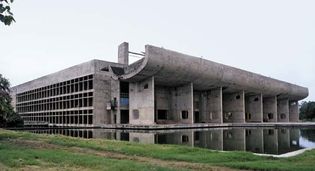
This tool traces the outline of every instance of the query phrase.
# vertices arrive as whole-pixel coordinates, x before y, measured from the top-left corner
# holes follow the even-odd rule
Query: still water
[[[257,153],[274,154],[283,154],[305,148],[315,147],[315,128],[225,128],[215,129],[191,129],[171,130],[149,131],[137,131],[98,129],[51,129],[27,130],[34,133],[59,134],[69,136],[87,138],[101,138],[127,141],[150,144],[175,144],[209,149],[213,150],[234,151],[249,151]]]

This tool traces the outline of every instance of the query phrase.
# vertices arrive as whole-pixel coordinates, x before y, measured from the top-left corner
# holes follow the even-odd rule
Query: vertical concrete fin
[[[126,42],[121,43],[118,47],[118,63],[126,65],[130,64],[129,63],[129,44]]]
[[[278,102],[277,106],[278,122],[289,122],[289,100],[287,99],[278,99],[277,104]]]
[[[275,96],[271,96],[273,97],[264,97],[263,100],[263,121],[266,122],[277,122],[277,97]]]
[[[245,122],[245,94],[243,90],[242,91],[234,93],[229,93],[223,94],[223,118],[224,122],[243,123]]]
[[[299,120],[299,112],[298,105],[298,101],[289,101],[289,121],[292,122],[298,122]]]

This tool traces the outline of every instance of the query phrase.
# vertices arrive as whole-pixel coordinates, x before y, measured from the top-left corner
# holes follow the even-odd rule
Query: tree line
[[[19,114],[16,113],[11,105],[12,99],[10,95],[10,82],[4,77],[0,73],[0,127],[14,127],[23,126],[23,121]]]
[[[299,116],[301,120],[311,120],[315,119],[315,102],[313,101],[303,101],[300,106],[300,114]]]

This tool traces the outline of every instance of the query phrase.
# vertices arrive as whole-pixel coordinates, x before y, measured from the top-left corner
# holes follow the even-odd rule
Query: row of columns
[[[163,123],[181,123],[185,124],[200,123],[237,123],[254,122],[258,123],[265,122],[298,122],[298,101],[291,101],[287,98],[280,99],[275,96],[265,96],[261,93],[257,94],[247,93],[244,90],[236,92],[223,92],[223,88],[221,87],[205,91],[194,91],[194,87],[193,83],[171,88],[165,88],[162,93],[166,94],[167,98],[156,98],[156,93],[161,93],[161,91],[156,91],[154,76],[144,81],[130,84],[129,114],[130,124],[150,124],[159,123],[159,120],[157,120],[158,110],[167,110],[167,119],[163,118]]]

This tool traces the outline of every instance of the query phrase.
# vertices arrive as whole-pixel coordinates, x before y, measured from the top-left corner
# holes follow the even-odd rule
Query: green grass
[[[183,161],[188,163],[203,164],[210,166],[221,166],[239,169],[262,170],[315,170],[315,150],[308,151],[298,156],[289,158],[278,158],[258,156],[248,152],[218,152],[205,149],[188,147],[175,145],[165,145],[145,144],[99,139],[85,139],[75,138],[58,135],[42,135],[23,132],[8,131],[0,129],[0,163],[5,166],[11,168],[20,168],[29,165],[69,168],[79,167],[94,170],[166,170],[175,168],[164,167],[148,163],[132,161],[127,159],[121,160],[103,157],[91,154],[75,153],[65,150],[72,147],[97,151],[111,152],[117,154],[122,154],[128,156],[141,156],[149,158],[159,159],[165,161]],[[47,144],[55,145],[63,148],[53,149],[42,149],[32,148],[25,146],[20,146],[10,142],[14,140],[16,142],[24,140],[30,140]]]

